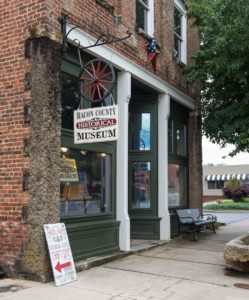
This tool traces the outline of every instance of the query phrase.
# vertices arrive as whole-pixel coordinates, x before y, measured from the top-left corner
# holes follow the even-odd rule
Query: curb
[[[81,261],[75,263],[75,268],[77,273],[90,269],[94,267],[102,265],[131,255],[150,250],[159,246],[161,246],[169,242],[170,241],[156,241],[154,242],[146,243],[141,245],[135,246],[131,250],[126,252],[122,251],[117,252],[101,256],[94,257]]]

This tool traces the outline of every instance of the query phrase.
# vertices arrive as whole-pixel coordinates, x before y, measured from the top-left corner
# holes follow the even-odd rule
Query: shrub
[[[232,188],[236,188],[240,186],[241,185],[240,180],[234,179],[229,180],[226,184],[226,187]]]
[[[223,189],[223,193],[226,198],[233,199],[234,202],[240,202],[244,199],[249,196],[249,184],[244,184],[237,186],[234,183],[230,184],[228,183],[226,187]]]

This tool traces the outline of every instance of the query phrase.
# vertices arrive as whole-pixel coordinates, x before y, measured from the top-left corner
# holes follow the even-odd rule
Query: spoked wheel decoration
[[[94,103],[100,103],[104,101],[104,99],[110,95],[115,84],[115,72],[113,66],[107,62],[103,60],[97,59],[93,59],[81,67],[81,71],[79,75],[79,86],[80,92],[83,98]]]

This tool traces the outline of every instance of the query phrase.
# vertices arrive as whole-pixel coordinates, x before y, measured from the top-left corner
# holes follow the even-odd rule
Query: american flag
[[[147,63],[150,63],[151,61],[154,71],[156,71],[156,64],[157,56],[159,55],[159,51],[158,53],[156,46],[156,41],[155,36],[153,36],[151,42],[149,43],[147,43]]]

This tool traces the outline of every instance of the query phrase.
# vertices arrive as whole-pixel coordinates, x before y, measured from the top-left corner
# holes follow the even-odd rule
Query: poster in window
[[[63,182],[78,182],[79,180],[78,176],[76,163],[75,159],[64,158],[60,158],[60,181]]]

